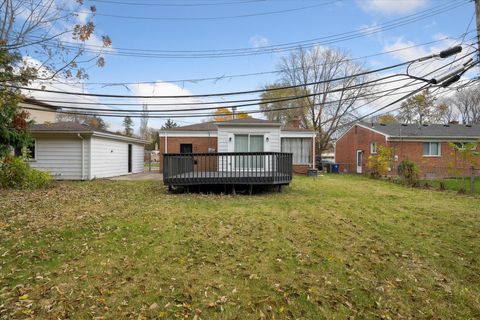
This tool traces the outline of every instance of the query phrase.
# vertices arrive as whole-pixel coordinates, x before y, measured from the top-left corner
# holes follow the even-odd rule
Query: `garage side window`
[[[311,163],[311,152],[312,142],[310,138],[282,138],[281,143],[281,148],[282,152],[291,153],[293,154],[293,160],[292,158],[294,164],[307,164]]]

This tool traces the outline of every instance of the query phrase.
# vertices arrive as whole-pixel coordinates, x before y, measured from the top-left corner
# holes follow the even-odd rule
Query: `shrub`
[[[392,149],[384,146],[380,146],[378,150],[378,154],[376,156],[372,156],[372,155],[368,157],[368,168],[370,169],[370,173],[373,178],[379,178],[384,175],[386,175],[389,170],[393,151]]]
[[[398,169],[398,173],[399,175],[406,184],[412,186],[417,186],[418,184],[418,169],[417,165],[413,162],[409,160],[404,160],[399,164]]]
[[[29,164],[20,157],[7,156],[1,164],[0,162],[0,188],[23,189],[36,189],[48,186],[52,181],[50,174],[31,168]]]

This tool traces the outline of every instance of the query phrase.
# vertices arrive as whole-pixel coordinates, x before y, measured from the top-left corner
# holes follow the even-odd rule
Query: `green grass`
[[[446,190],[450,190],[457,191],[464,185],[466,189],[467,193],[471,191],[470,180],[470,178],[466,178],[463,182],[461,178],[456,178],[458,179],[452,179],[432,180],[422,181],[423,183],[428,182],[431,186],[435,188],[439,188],[440,183],[443,182],[445,186]],[[476,194],[480,194],[480,177],[476,177],[474,181],[474,189]]]
[[[91,319],[97,317],[108,319],[190,318],[205,319],[341,319],[352,317],[362,319],[479,319],[480,313],[480,197],[458,196],[454,193],[405,188],[400,185],[353,176],[324,176],[316,178],[299,177],[282,193],[267,193],[250,196],[235,196],[184,194],[168,195],[158,181],[106,181],[59,183],[49,190],[32,192],[0,191],[0,319]]]

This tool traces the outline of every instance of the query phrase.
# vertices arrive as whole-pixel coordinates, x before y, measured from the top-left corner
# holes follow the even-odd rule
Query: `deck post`
[[[253,191],[253,185],[250,184],[249,187],[249,195],[252,195]]]
[[[235,186],[233,183],[232,188],[232,195],[236,195]]]

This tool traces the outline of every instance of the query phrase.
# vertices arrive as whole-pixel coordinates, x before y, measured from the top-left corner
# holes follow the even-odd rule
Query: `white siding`
[[[30,165],[34,168],[44,171],[50,172],[55,179],[62,180],[77,180],[82,179],[82,171],[81,167],[82,161],[82,151],[81,153],[82,140],[75,136],[70,137],[61,138],[49,137],[34,137],[36,140],[35,160],[30,162]],[[84,141],[84,177],[86,180],[88,173],[89,143],[88,137]]]
[[[119,176],[128,174],[128,145],[132,143],[132,173],[136,173],[143,172],[143,157],[144,147],[143,145],[130,142],[98,137],[92,137],[92,169],[92,178],[101,178]]]
[[[218,152],[234,152],[235,138],[235,134],[241,134],[264,135],[264,152],[281,152],[280,127],[278,126],[225,126],[218,126]],[[228,167],[233,166],[233,158],[223,161],[219,159],[219,171],[225,170]],[[228,161],[228,163],[224,162]]]

